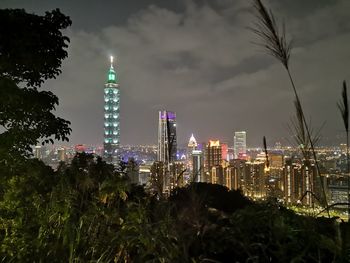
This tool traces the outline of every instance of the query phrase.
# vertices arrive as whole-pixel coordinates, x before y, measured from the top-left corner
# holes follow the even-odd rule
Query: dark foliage
[[[237,209],[241,209],[251,204],[252,204],[240,191],[230,190],[223,186],[217,184],[203,183],[192,183],[187,186],[182,188],[178,188],[174,189],[169,198],[170,202],[175,204],[178,209],[185,208],[190,200],[194,198],[200,201],[200,206],[203,208],[213,208],[226,213],[231,213],[237,210]]]
[[[57,9],[42,16],[27,13],[21,9],[1,9],[0,14],[0,125],[6,130],[0,134],[0,155],[2,160],[12,160],[19,156],[28,155],[31,151],[31,146],[40,142],[44,143],[53,142],[53,140],[68,140],[68,136],[71,130],[69,126],[70,122],[55,116],[53,112],[58,104],[58,98],[52,93],[48,91],[38,91],[37,89],[46,79],[54,78],[61,72],[60,67],[63,59],[67,57],[67,45],[69,38],[60,32],[71,24],[71,20]]]
[[[261,203],[253,203],[247,199],[238,191],[230,191],[224,186],[201,183],[194,183],[184,188],[177,188],[168,199],[159,199],[145,192],[143,187],[131,184],[125,175],[119,173],[110,165],[91,155],[78,154],[69,166],[63,162],[56,172],[36,160],[30,160],[18,172],[17,176],[10,176],[1,182],[0,219],[0,257],[2,261],[29,262],[211,262],[286,262],[294,261],[307,262],[342,262],[346,255],[344,242],[348,239],[346,226],[341,226],[333,219],[314,218],[297,215],[272,201]]]
[[[71,20],[57,9],[50,12],[46,12],[44,16],[27,13],[24,9],[0,9],[0,77],[7,77],[15,81],[16,83],[23,82],[30,86],[40,86],[44,80],[54,78],[59,74],[62,60],[67,57],[67,51],[65,50],[69,41],[68,37],[63,35],[61,31],[71,25]]]

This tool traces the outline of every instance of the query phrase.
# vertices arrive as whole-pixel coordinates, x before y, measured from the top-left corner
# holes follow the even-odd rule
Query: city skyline
[[[179,144],[186,144],[192,132],[203,142],[215,137],[226,142],[232,142],[232,131],[245,130],[249,134],[247,144],[251,146],[260,146],[265,135],[270,146],[290,135],[286,127],[293,113],[293,96],[285,74],[277,62],[265,55],[253,44],[255,37],[247,28],[254,20],[248,10],[250,6],[249,1],[215,1],[215,4],[203,1],[175,1],[169,4],[162,1],[132,1],[120,4],[107,1],[105,6],[96,8],[97,2],[88,6],[81,1],[71,3],[67,1],[30,2],[17,0],[4,1],[0,4],[2,8],[24,8],[28,11],[40,14],[58,7],[74,21],[68,32],[71,41],[68,51],[68,58],[64,61],[61,75],[56,79],[45,82],[44,88],[52,90],[59,98],[58,114],[72,122],[71,144],[98,144],[104,138],[101,133],[103,108],[103,98],[101,85],[104,81],[107,57],[114,54],[120,62],[120,79],[122,88],[121,117],[121,144],[157,144],[157,112],[162,109],[171,109],[177,113],[178,135]],[[280,21],[285,19],[288,35],[295,40],[291,68],[295,73],[306,115],[312,122],[316,130],[326,122],[321,134],[326,138],[319,143],[327,145],[335,145],[344,141],[337,137],[342,134],[342,124],[336,105],[339,99],[342,79],[349,80],[350,57],[347,45],[350,39],[350,24],[346,10],[350,8],[350,1],[301,1],[285,2],[268,1]],[[94,17],[93,21],[86,17]]]

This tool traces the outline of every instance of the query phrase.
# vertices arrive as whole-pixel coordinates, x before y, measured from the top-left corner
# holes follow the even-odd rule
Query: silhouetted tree
[[[63,35],[61,31],[71,25],[71,20],[57,9],[50,12],[46,12],[44,16],[26,13],[24,9],[1,9],[0,14],[0,123],[4,131],[0,135],[0,154],[2,160],[30,154],[31,150],[31,145],[35,145],[40,141],[44,143],[53,142],[53,140],[68,140],[68,136],[71,130],[69,126],[70,122],[55,116],[53,112],[58,104],[58,98],[51,92],[37,90],[46,79],[54,78],[61,72],[60,67],[63,59],[67,57],[66,45],[69,41],[68,37]]]

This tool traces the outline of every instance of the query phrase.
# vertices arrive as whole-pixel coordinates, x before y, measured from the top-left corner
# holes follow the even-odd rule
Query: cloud
[[[97,144],[102,142],[103,113],[103,87],[109,65],[108,57],[111,53],[116,56],[121,87],[121,138],[123,144],[156,143],[157,129],[157,109],[169,109],[177,112],[179,142],[186,142],[193,131],[199,141],[203,141],[215,137],[232,144],[234,130],[247,130],[249,145],[258,145],[264,134],[274,142],[289,134],[282,128],[293,113],[293,96],[285,73],[280,65],[266,55],[257,52],[257,47],[252,44],[254,36],[247,28],[254,21],[246,1],[218,1],[198,4],[187,0],[183,12],[158,7],[153,5],[130,16],[124,25],[113,25],[103,28],[99,31],[90,32],[74,29],[70,32],[71,44],[69,48],[69,57],[64,63],[62,75],[56,80],[48,82],[46,86],[53,89],[60,98],[59,114],[72,121],[73,132],[71,138],[73,143]],[[299,37],[292,59],[292,67],[307,114],[311,115],[317,124],[325,119],[330,126],[326,126],[324,132],[328,138],[341,130],[341,122],[336,122],[337,114],[335,104],[340,93],[340,84],[343,79],[349,79],[349,24],[345,10],[348,5],[348,1],[342,0],[330,5],[315,6],[313,12],[300,16],[297,11],[298,7],[294,6],[295,19],[294,14],[282,9],[274,0],[270,4],[288,18],[286,22],[291,34]]]

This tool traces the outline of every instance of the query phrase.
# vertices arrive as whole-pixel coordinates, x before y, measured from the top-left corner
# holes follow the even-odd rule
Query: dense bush
[[[114,262],[298,262],[346,262],[346,252],[347,224],[341,226],[333,219],[307,217],[298,215],[274,202],[256,203],[251,202],[238,191],[230,191],[225,187],[211,184],[195,183],[174,190],[168,199],[159,199],[149,194],[140,186],[132,185],[122,171],[116,171],[114,167],[91,155],[77,154],[70,165],[62,163],[56,172],[37,160],[29,160],[14,174],[8,176],[1,183],[0,209],[1,213],[0,234],[0,258],[5,262]]]

